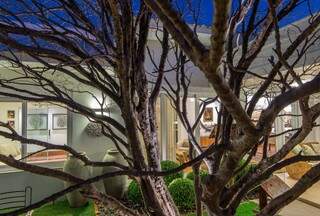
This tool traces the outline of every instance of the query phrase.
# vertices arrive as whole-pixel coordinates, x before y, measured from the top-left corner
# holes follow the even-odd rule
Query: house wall
[[[14,171],[10,172],[4,172],[0,174],[0,193],[11,191],[23,190],[27,187],[32,187],[32,201],[33,203],[38,201],[62,189],[63,189],[63,182],[54,178],[37,175],[21,171]],[[5,206],[0,206],[3,207]]]
[[[32,201],[36,202],[58,191],[63,189],[63,181],[50,177],[41,176],[18,170],[6,167],[8,168],[0,168],[0,193],[17,190],[22,190],[26,187],[31,187],[33,191]],[[97,161],[101,161],[108,150],[113,147],[113,145],[110,140],[104,137],[90,137],[85,131],[85,129],[90,120],[78,114],[69,113],[68,132],[68,144],[70,145],[78,151],[85,152],[90,159]],[[87,95],[75,95],[74,99],[84,105],[92,107],[92,98]],[[110,115],[116,119],[121,120],[118,110],[111,107]],[[63,162],[57,163],[52,162],[45,165],[55,168],[63,168]],[[95,168],[91,170],[93,176],[101,173],[101,168]],[[101,182],[95,184],[99,189],[103,189]]]
[[[35,202],[63,188],[63,182],[53,178],[36,175],[21,171],[14,170],[9,172],[6,170],[0,170],[0,193],[3,192],[15,190],[20,190],[27,186],[31,186],[33,189],[33,201]],[[85,128],[89,121],[89,120],[77,114],[72,114],[69,116],[71,124],[68,125],[68,144],[75,148],[76,150],[86,152],[88,157],[94,160],[101,160],[105,154],[108,148],[112,147],[111,142],[105,138],[93,138],[88,136],[85,132]],[[193,71],[194,75],[192,77],[192,84],[191,88],[204,89],[200,92],[207,92],[210,96],[212,90],[201,72],[189,62],[188,71]],[[270,57],[272,53],[271,44],[266,47],[254,63],[250,70],[263,72],[265,68],[268,72],[268,65],[266,59]],[[88,95],[74,95],[74,98],[83,104],[91,106],[92,97]],[[114,109],[111,114],[121,121],[118,110]],[[151,72],[154,70],[150,60],[150,62],[146,64],[146,69]],[[171,73],[166,75],[169,80],[175,80],[174,73]],[[155,42],[150,42],[149,45],[153,46],[160,49],[160,45]],[[314,46],[310,53],[318,53],[319,49]],[[98,174],[100,170],[98,169],[93,170],[94,175]],[[157,63],[159,60],[159,54],[154,56]],[[170,52],[170,62],[173,64],[171,60],[175,58]],[[62,167],[62,164],[53,164],[57,168]],[[181,140],[184,137],[183,132],[180,132]],[[5,67],[2,71],[6,74],[7,70]],[[62,77],[55,74],[55,79]],[[319,133],[314,133],[319,137]],[[287,41],[286,46],[290,43]],[[39,89],[34,90],[39,92]],[[60,79],[64,80],[63,77]]]

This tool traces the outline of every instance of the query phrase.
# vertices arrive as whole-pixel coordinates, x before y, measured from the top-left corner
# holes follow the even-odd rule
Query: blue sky
[[[320,11],[320,0],[303,0],[301,4],[294,9],[285,19],[281,21],[280,26],[284,26],[301,19],[309,15],[310,15],[310,9],[312,13],[315,13]],[[199,24],[206,25],[211,25],[212,21],[213,11],[212,0],[192,0],[192,3],[196,5],[200,5],[200,9],[201,13],[199,17]],[[267,0],[260,0],[259,11],[262,15],[266,10],[268,6]],[[185,19],[190,23],[194,22],[192,17],[186,15]],[[233,8],[237,8],[238,4],[238,0],[233,0]],[[178,4],[185,4],[186,0],[177,0]],[[287,0],[284,2],[288,2]]]
[[[203,25],[211,25],[214,12],[213,9],[213,0],[173,0],[176,9],[182,13],[184,19],[189,23],[194,23],[194,16],[191,15],[190,8],[199,12],[198,24]],[[309,12],[315,13],[320,11],[320,0],[298,0],[303,2],[298,6],[287,16],[279,23],[281,27],[301,19],[311,14]],[[43,5],[53,7],[59,4],[60,0],[20,0],[20,2],[16,0],[0,0],[0,7],[4,8],[15,14],[23,11],[27,8],[33,9],[37,7],[31,2],[35,1]],[[95,0],[75,0],[76,2],[80,2],[79,6],[81,9],[92,22],[96,24],[98,28],[101,28],[101,21],[100,14],[96,14],[83,2],[88,2],[92,3],[97,1]],[[53,13],[47,14],[51,21],[59,25],[68,26],[64,20],[73,20],[65,11],[56,11]],[[260,3],[258,11],[258,15],[261,17],[265,15],[268,5],[267,0],[260,0]],[[39,23],[39,19],[30,15],[29,13],[23,13],[22,20],[32,24]],[[0,10],[0,21],[9,19],[12,20],[12,18]],[[139,7],[140,0],[131,0],[134,2],[133,7],[135,12]],[[30,42],[30,38],[26,37],[17,36],[20,41]],[[237,9],[239,0],[232,0],[233,5],[232,8]],[[284,2],[288,2],[290,0],[284,0]],[[46,42],[39,41],[41,44]],[[189,4],[185,3],[187,2],[192,2]],[[58,14],[59,18],[56,18]]]
[[[202,25],[210,25],[212,22],[212,17],[214,13],[212,4],[213,0],[173,0],[176,7],[180,11],[186,12],[185,8],[190,8],[190,6],[187,2],[191,3],[191,8],[196,9],[200,8],[199,18],[198,23]],[[320,0],[298,0],[303,2],[283,20],[281,21],[280,25],[283,26],[289,24],[293,22],[301,19],[310,14],[309,9],[314,13],[320,11]],[[21,3],[19,3],[15,0],[0,0],[0,6],[9,9],[13,12],[21,11]],[[265,13],[268,6],[267,0],[260,0],[259,10],[261,17]],[[58,4],[59,0],[35,0],[43,4],[52,6]],[[184,19],[189,23],[194,23],[194,17],[189,13],[184,13]],[[140,0],[132,0],[135,10],[139,7]],[[232,0],[233,8],[237,8],[240,0]],[[22,0],[27,5],[32,5],[31,0]],[[91,12],[89,7],[83,7],[87,12],[89,17]],[[34,22],[30,16],[25,18],[30,22]],[[80,0],[76,0],[76,2],[84,2],[86,1]],[[89,0],[89,2],[96,2],[96,0]],[[290,0],[284,0],[284,2],[288,2]]]

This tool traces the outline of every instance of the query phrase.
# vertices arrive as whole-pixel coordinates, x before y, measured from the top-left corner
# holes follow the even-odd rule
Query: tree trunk
[[[261,187],[259,190],[259,207],[261,211],[264,207],[266,207],[268,203],[268,199],[267,195],[263,189]]]
[[[213,175],[209,175],[203,185],[202,196],[203,203],[205,206],[208,216],[232,216],[235,214],[229,210],[225,210],[221,208],[221,201],[220,196],[223,192],[224,185],[222,181],[218,177]]]
[[[160,216],[178,216],[180,215],[178,210],[174,204],[173,200],[172,199],[162,178],[163,177],[147,177],[140,179],[141,181],[140,183],[144,199],[145,205],[148,209],[148,211],[151,215]]]
[[[202,204],[201,200],[202,192],[201,180],[199,171],[200,169],[200,164],[196,164],[198,165],[193,166],[194,178],[194,187],[196,195],[195,199],[196,205],[196,216],[202,216]]]

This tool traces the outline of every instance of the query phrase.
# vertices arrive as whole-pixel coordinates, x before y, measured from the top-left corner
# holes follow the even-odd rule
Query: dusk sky
[[[309,15],[310,15],[310,10],[313,14],[320,11],[320,0],[307,0],[305,1],[301,1],[302,3],[281,22],[280,25],[283,26],[291,23],[301,19]],[[200,8],[201,14],[199,18],[199,23],[205,25],[210,25],[212,22],[213,11],[212,0],[192,0],[195,6],[196,5],[200,5]],[[259,11],[263,13],[265,12],[268,5],[267,0],[261,0],[260,2]],[[233,0],[233,8],[237,8],[239,0]],[[193,21],[192,17],[188,16],[190,17],[186,17],[187,20],[192,23]],[[186,0],[177,0],[177,2],[182,2],[186,3]],[[284,1],[287,2],[289,1]]]
[[[191,7],[199,11],[200,11],[198,23],[202,25],[211,25],[214,11],[213,10],[213,0],[173,0],[174,4],[177,9],[181,11],[185,12],[186,5],[190,5],[186,2],[191,2]],[[280,26],[284,26],[293,22],[301,19],[309,15],[311,10],[312,14],[320,11],[320,0],[299,0],[303,2],[284,19],[280,22]],[[0,7],[6,8],[13,12],[21,10],[22,6],[21,3],[15,2],[15,0],[0,0]],[[267,0],[260,0],[259,12],[262,17],[264,15],[268,6]],[[57,4],[58,0],[36,0],[38,2],[52,6]],[[194,23],[194,20],[190,13],[184,13],[184,19],[188,21],[188,23]],[[140,0],[132,0],[134,9],[136,12],[139,5]],[[237,8],[240,0],[232,0],[233,8]],[[27,5],[33,5],[31,0],[24,0],[23,2]],[[26,16],[26,20],[29,22],[37,22],[31,18]],[[89,16],[91,15],[89,7],[85,7],[85,10],[87,10],[87,15]],[[77,2],[84,2],[81,0],[77,0]],[[95,0],[91,0],[89,1],[96,2]],[[287,2],[290,0],[286,0],[283,2]],[[200,8],[200,10],[196,9]]]

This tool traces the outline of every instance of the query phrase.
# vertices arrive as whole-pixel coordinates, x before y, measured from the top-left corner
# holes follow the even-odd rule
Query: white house
[[[61,106],[43,102],[39,103],[9,98],[0,97],[0,121],[9,122],[18,132],[24,136],[63,145],[64,144],[74,147],[76,150],[85,152],[91,158],[97,160],[101,160],[107,150],[112,147],[112,143],[106,138],[102,137],[93,137],[87,134],[86,130],[89,120],[77,114],[71,112]],[[63,182],[53,178],[40,176],[11,168],[0,163],[0,193],[3,192],[17,190],[22,190],[26,187],[31,187],[33,192],[32,201],[37,201],[63,188]],[[183,141],[187,138],[186,133],[179,122],[171,106],[168,98],[162,93],[158,101],[159,127],[162,159],[170,159],[175,160],[176,156],[176,150],[183,149]],[[190,63],[188,63],[188,71],[193,74],[189,95],[188,103],[188,113],[190,120],[194,119],[199,111],[199,99],[209,97],[213,97],[215,93],[199,70]],[[47,151],[40,152],[28,159],[30,163],[35,163],[59,169],[62,167],[63,163],[66,158],[66,154],[60,151]],[[36,152],[42,149],[35,147],[31,147],[0,137],[0,153],[5,154],[10,154],[18,158],[26,156],[28,154]],[[272,47],[275,46],[272,35],[266,45],[257,59],[249,70],[262,75],[271,68],[267,60],[273,53]],[[212,118],[202,120],[203,126],[198,129],[197,134],[200,141],[205,142],[209,136],[208,131],[204,128],[211,127],[216,121],[215,108],[219,106],[218,102],[211,105],[213,113]],[[319,63],[315,61],[314,57],[320,57],[320,44],[313,46],[308,52],[306,60],[297,64],[297,68],[307,65]],[[96,109],[96,102],[91,96],[82,94],[79,95],[75,94],[74,99],[83,104]],[[199,38],[206,44],[208,44],[210,31],[205,27],[199,27]],[[3,60],[0,65],[0,77],[10,75],[10,66]],[[281,34],[285,36],[289,30],[293,39],[299,34],[293,26],[288,26],[281,29]],[[287,126],[283,120],[279,118],[276,122],[274,129],[276,133],[281,133]],[[111,103],[109,106],[109,114],[121,122],[122,120],[116,107]],[[307,139],[320,141],[320,130],[318,126],[310,135]],[[160,45],[152,33],[149,39],[149,45],[156,50]],[[292,107],[288,107],[285,111],[294,114],[298,114],[298,109],[295,103]],[[276,146],[279,147],[284,144],[285,135],[276,138]],[[292,120],[290,127],[294,128],[300,126],[299,117]],[[306,18],[294,24],[302,28],[308,23]],[[290,44],[290,40],[288,39],[282,42],[283,49]],[[250,84],[255,83],[254,77],[245,80]],[[147,61],[146,65],[146,69],[152,69],[151,62]],[[167,79],[174,80],[174,76],[169,74]],[[265,106],[265,101],[260,101],[259,106]],[[159,57],[159,53],[154,53],[155,60]],[[35,62],[27,62],[31,64],[38,64]],[[315,67],[314,70],[319,70],[319,67]],[[320,118],[316,121],[320,124]]]

